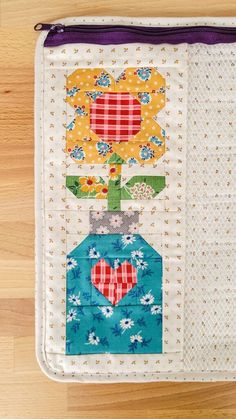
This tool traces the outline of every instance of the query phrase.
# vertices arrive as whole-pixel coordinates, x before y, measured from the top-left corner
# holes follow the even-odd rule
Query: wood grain
[[[0,171],[0,299],[0,419],[70,419],[74,418],[87,419],[124,419],[135,417],[137,419],[168,418],[236,418],[236,383],[167,383],[92,385],[64,384],[51,381],[40,371],[35,358],[34,345],[34,243],[33,176],[33,136],[34,46],[37,35],[32,30],[34,24],[41,21],[47,22],[67,16],[86,15],[169,16],[236,16],[236,3],[232,1],[212,0],[201,0],[188,2],[184,0],[153,0],[139,1],[83,0],[70,2],[63,0],[1,0],[0,75],[0,114],[1,136]]]

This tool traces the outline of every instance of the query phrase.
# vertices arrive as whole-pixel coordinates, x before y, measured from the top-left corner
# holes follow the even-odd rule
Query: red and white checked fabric
[[[90,128],[98,135],[101,140],[114,141],[120,142],[121,141],[127,141],[140,131],[141,127],[141,103],[129,93],[118,93],[114,92],[112,93],[105,93],[93,102],[90,107]]]
[[[95,265],[94,265],[91,271],[91,280],[93,285],[114,305],[118,303],[137,283],[137,272],[136,268],[127,261],[123,262],[117,269],[113,269],[104,259],[102,259]]]

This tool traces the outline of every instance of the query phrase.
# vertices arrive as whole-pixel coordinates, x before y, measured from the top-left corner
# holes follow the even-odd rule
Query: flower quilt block
[[[89,175],[84,176],[70,175],[66,177],[66,187],[76,198],[107,199],[107,210],[100,214],[90,211],[91,230],[89,235],[75,248],[68,255],[67,282],[67,333],[66,346],[68,355],[100,353],[162,353],[162,257],[143,238],[139,233],[139,212],[121,211],[121,202],[125,200],[153,200],[165,187],[165,176],[149,175],[138,175],[121,179],[122,164],[153,164],[165,153],[165,131],[157,124],[156,116],[165,104],[165,81],[156,68],[126,68],[116,79],[104,69],[78,69],[67,77],[67,101],[74,113],[67,127],[66,144],[66,153],[77,163],[94,165],[107,163],[109,173],[104,177]]]
[[[156,115],[165,106],[165,81],[156,68],[126,68],[117,79],[103,69],[78,69],[67,77],[67,101],[74,110],[73,119],[68,123],[66,136],[67,146],[67,152],[73,160],[79,163],[100,163],[111,162],[132,164],[137,163],[154,163],[165,153],[165,132],[156,121]]]

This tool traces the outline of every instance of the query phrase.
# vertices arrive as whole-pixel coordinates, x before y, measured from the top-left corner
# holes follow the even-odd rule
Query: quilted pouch
[[[36,49],[35,150],[36,200],[36,268],[37,272],[36,315],[37,358],[44,372],[53,379],[67,381],[102,382],[176,380],[231,380],[235,378],[236,360],[235,342],[236,287],[233,269],[235,259],[233,251],[235,216],[233,211],[235,199],[234,184],[236,106],[236,19],[185,19],[81,17],[64,19],[52,24],[36,24],[35,29],[41,32]]]

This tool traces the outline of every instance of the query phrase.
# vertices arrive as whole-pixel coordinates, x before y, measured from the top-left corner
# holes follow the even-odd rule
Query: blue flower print
[[[88,340],[87,344],[94,345],[98,345],[100,343],[100,339],[99,336],[96,335],[94,330],[89,330],[87,336],[87,342]]]
[[[95,247],[91,247],[90,249],[89,247],[89,257],[92,259],[98,259],[100,257],[100,253],[97,251]]]
[[[158,146],[161,146],[162,145],[162,141],[156,136],[151,136],[150,138],[149,136],[149,141]]]
[[[134,235],[130,234],[131,235],[122,235],[121,242],[122,240],[123,248],[124,248],[128,245],[132,244],[136,241],[136,237]]]
[[[140,68],[137,70],[137,74],[140,79],[144,81],[146,81],[150,79],[151,75],[151,68]]]
[[[78,295],[74,295],[74,294],[69,295],[68,299],[69,303],[70,303],[75,306],[80,305],[81,305],[80,294],[80,292]]]
[[[73,343],[74,342],[69,339],[67,339],[66,342],[66,352],[69,353],[70,353],[71,347],[71,346]]]
[[[109,87],[111,85],[111,81],[109,75],[103,72],[102,72],[100,76],[96,79],[95,86],[105,87]]]
[[[104,306],[102,307],[98,307],[98,308],[101,312],[106,318],[110,318],[113,314],[113,308],[110,306]]]
[[[77,316],[77,311],[74,309],[70,309],[67,315],[67,322],[73,322],[71,321],[75,320],[79,321],[76,316]]]
[[[68,150],[70,153],[70,157],[80,161],[84,160],[85,156],[85,153],[82,147],[78,147],[78,145],[76,145],[73,150]]]
[[[78,106],[75,111],[77,115],[82,116],[86,116],[89,114],[84,110],[84,106],[80,107],[81,106]]]
[[[121,336],[122,332],[122,330],[118,324],[115,324],[111,329],[112,332],[115,337],[117,337]]]
[[[141,258],[141,260],[144,256],[143,251],[139,249],[137,250],[131,251],[131,258],[136,259]]]
[[[72,131],[74,129],[75,125],[75,119],[74,119],[67,125],[66,129],[69,131]]]
[[[77,261],[71,257],[67,257],[67,270],[71,270],[75,268],[76,266],[77,268]]]
[[[126,234],[102,235],[90,234],[74,249],[67,256],[67,288],[66,311],[67,320],[66,325],[66,354],[72,355],[109,353],[114,354],[125,354],[132,353],[139,354],[162,353],[162,257],[138,234]],[[114,274],[124,261],[128,261],[136,269],[137,283],[117,304],[113,305],[93,284],[91,277],[91,270],[93,266],[97,265],[102,258],[109,264],[111,268],[108,273]]]
[[[136,265],[137,269],[139,269],[143,270],[147,269],[148,265],[149,264],[145,261],[141,259],[137,259],[139,260],[136,260]]]
[[[104,319],[101,313],[93,313],[93,319],[94,323],[96,321],[99,323],[103,321],[104,321]]]
[[[98,151],[99,155],[101,155],[105,157],[108,153],[112,151],[112,147],[108,144],[104,142],[101,141],[96,144],[96,147]]]
[[[99,337],[96,333],[96,332],[95,328],[91,328],[91,329],[87,331],[86,338],[87,342],[85,344],[89,345],[96,346],[100,344],[103,346],[109,346],[109,343],[106,337]]]
[[[79,90],[80,89],[75,86],[70,89],[67,89],[67,96],[72,97],[74,97]]]
[[[152,293],[151,294],[151,289],[149,292],[140,298],[140,303],[143,305],[148,305],[153,304],[155,299]]]
[[[150,343],[152,340],[152,338],[147,339],[142,337],[141,332],[143,331],[140,331],[135,335],[130,336],[130,342],[131,342],[129,346],[129,351],[133,353],[135,353],[139,345],[141,345],[141,347],[147,347]]]
[[[129,294],[131,298],[136,298],[136,300],[139,296],[140,298],[143,293],[144,295],[144,288],[143,284],[142,286],[138,286],[138,284],[134,289],[129,292]]]
[[[144,104],[149,104],[151,101],[151,95],[149,93],[145,92],[142,92],[138,94],[138,96],[140,100],[141,103]]]
[[[133,157],[132,157],[128,159],[127,162],[128,164],[133,165],[138,163],[138,161]]]
[[[145,145],[141,147],[140,152],[140,156],[142,160],[148,160],[154,157],[154,150],[153,150],[147,145]]]
[[[75,321],[72,326],[72,331],[73,329],[74,334],[76,334],[80,328],[80,324],[78,319],[76,323]]]
[[[162,314],[162,306],[160,305],[153,305],[151,308],[151,314],[153,315],[157,315]]]
[[[127,330],[132,328],[134,325],[134,321],[130,318],[122,318],[119,323],[122,330],[122,334]]]
[[[129,346],[129,351],[133,353],[134,353],[138,346],[138,344],[142,343],[143,341],[143,337],[141,336],[141,332],[140,330],[137,334],[133,335],[130,336],[130,340],[131,344]]]
[[[97,92],[86,92],[86,95],[92,99],[94,101],[99,97],[104,94],[102,93],[104,92],[95,91]]]

